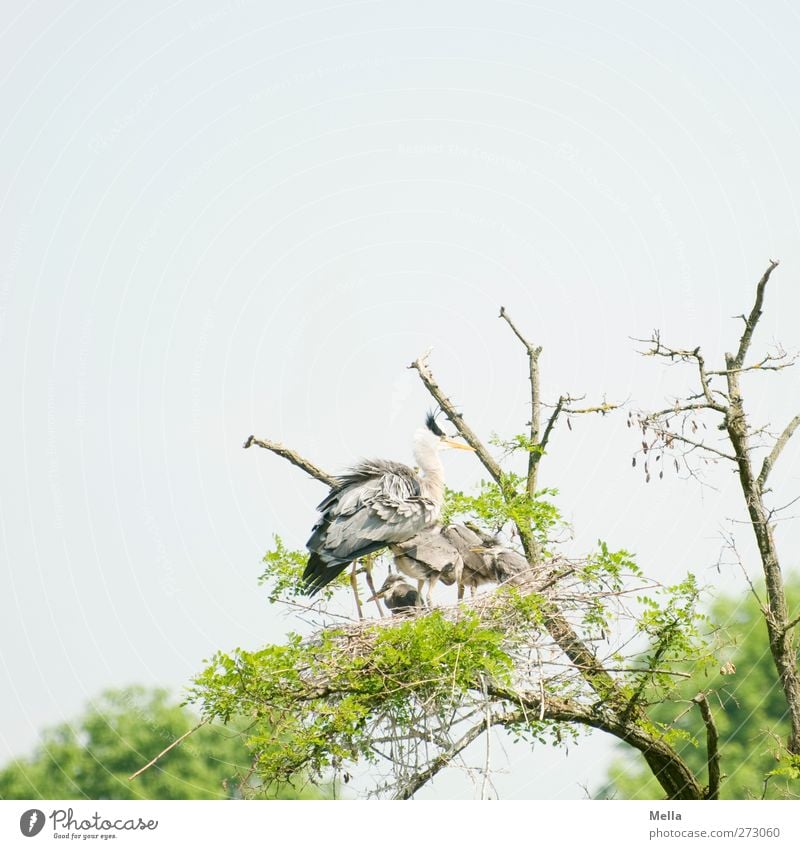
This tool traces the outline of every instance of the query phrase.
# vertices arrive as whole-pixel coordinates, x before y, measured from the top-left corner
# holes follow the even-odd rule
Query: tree
[[[795,635],[800,616],[790,617],[785,595],[783,574],[774,532],[777,517],[794,499],[782,506],[774,505],[775,495],[768,485],[772,473],[786,445],[800,425],[800,413],[796,414],[778,434],[771,434],[766,424],[757,426],[751,423],[743,395],[742,381],[744,377],[780,371],[795,364],[796,358],[779,347],[753,362],[748,361],[752,340],[762,314],[767,283],[779,262],[771,261],[757,285],[754,303],[749,313],[740,315],[744,328],[735,353],[725,353],[723,366],[716,369],[708,367],[699,346],[691,349],[673,348],[663,343],[657,331],[647,341],[650,347],[646,354],[673,363],[691,363],[696,371],[697,391],[673,400],[671,407],[639,416],[643,436],[642,453],[679,454],[688,470],[694,474],[692,458],[696,456],[706,461],[730,463],[735,469],[761,562],[766,598],[761,607],[771,653],[783,692],[790,720],[790,727],[785,749],[789,761],[800,778],[800,679]],[[730,447],[722,449],[698,433],[698,419],[706,432],[722,431]]]
[[[306,638],[290,633],[287,643],[252,651],[219,652],[196,680],[191,696],[207,717],[227,722],[237,714],[253,717],[254,730],[249,739],[258,773],[266,783],[284,781],[301,771],[322,778],[333,772],[346,776],[350,764],[364,760],[388,765],[385,780],[374,792],[407,799],[445,767],[456,763],[466,748],[493,726],[503,728],[514,740],[549,739],[559,743],[587,728],[603,730],[641,753],[662,795],[672,799],[717,799],[720,785],[718,736],[707,692],[699,692],[692,703],[706,727],[707,782],[681,753],[682,729],[656,721],[653,708],[673,696],[677,681],[717,664],[698,602],[701,590],[690,573],[668,588],[647,579],[626,550],[614,551],[603,541],[583,558],[568,560],[559,554],[558,538],[564,527],[553,489],[540,488],[539,476],[554,428],[580,414],[613,412],[614,404],[579,407],[579,400],[563,393],[549,408],[541,401],[540,348],[530,343],[501,307],[500,316],[524,347],[530,379],[530,418],[527,431],[493,443],[504,453],[501,464],[435,380],[425,355],[410,365],[455,429],[473,447],[488,476],[473,493],[449,493],[446,516],[468,519],[517,542],[531,570],[488,595],[400,620],[342,622],[325,615],[325,607],[303,606],[296,590],[304,555],[287,550],[279,539],[265,558],[272,594],[315,616],[316,632]],[[791,714],[795,690],[790,630],[798,622],[787,617],[780,573],[763,501],[765,479],[797,423],[790,424],[779,437],[756,476],[739,385],[741,372],[784,366],[771,358],[749,367],[745,361],[773,263],[761,282],[736,355],[730,355],[724,371],[708,372],[699,350],[665,349],[656,333],[651,354],[695,361],[700,371],[701,393],[664,411],[638,416],[644,453],[670,451],[680,443],[692,451],[704,444],[670,427],[672,416],[707,410],[721,412],[734,448],[730,454],[708,447],[707,452],[735,461],[766,566],[770,644]],[[327,485],[332,476],[290,448],[251,436],[245,443],[269,449]],[[784,768],[796,769],[792,737]],[[725,376],[727,393],[712,387],[711,378]],[[482,793],[488,784],[488,756],[483,768]]]
[[[172,750],[169,758],[145,772],[133,782],[128,778],[149,759],[197,726],[199,720],[187,709],[170,702],[166,690],[135,687],[103,692],[74,722],[62,724],[44,731],[41,743],[31,757],[15,759],[0,772],[0,799],[216,799],[240,796],[242,779],[250,772],[250,757],[238,730],[206,726],[199,728],[192,740]],[[281,787],[280,798],[295,798],[299,794],[290,787]]]
[[[724,663],[708,678],[696,675],[678,685],[672,699],[653,706],[651,714],[656,721],[681,732],[685,739],[675,746],[695,773],[700,775],[708,768],[706,751],[701,742],[705,732],[703,721],[695,707],[697,694],[704,693],[714,707],[722,774],[720,798],[733,799],[762,798],[798,798],[798,790],[791,771],[780,765],[783,743],[789,731],[789,720],[785,701],[763,633],[763,614],[754,596],[750,595],[745,600],[730,595],[717,598],[708,615],[730,638],[730,647],[723,653]],[[615,797],[637,799],[651,799],[658,795],[658,787],[652,775],[632,758],[626,757],[614,763],[609,771],[608,784],[598,794],[600,798]],[[800,601],[800,579],[796,577],[786,587],[788,597],[796,606]]]

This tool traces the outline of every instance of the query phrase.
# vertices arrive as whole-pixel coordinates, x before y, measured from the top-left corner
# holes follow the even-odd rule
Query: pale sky
[[[757,280],[772,257],[778,260],[754,354],[777,342],[800,348],[799,61],[800,13],[788,2],[425,2],[100,2],[5,3],[0,21],[0,331],[1,376],[0,599],[0,760],[30,750],[41,727],[68,719],[103,688],[136,682],[183,688],[214,650],[281,640],[293,621],[269,605],[256,580],[274,532],[302,548],[324,489],[275,456],[240,446],[249,433],[287,442],[333,472],[366,455],[409,461],[411,435],[431,403],[406,365],[430,346],[436,376],[482,437],[524,430],[528,392],[524,352],[497,316],[501,303],[535,342],[542,345],[543,390],[553,400],[563,391],[645,407],[690,386],[690,375],[639,357],[633,340],[657,328],[678,347],[702,345],[709,360],[734,347]],[[570,552],[583,553],[599,538],[634,551],[645,571],[665,581],[694,570],[705,583],[743,592],[740,570],[714,570],[726,517],[744,518],[730,470],[708,473],[718,491],[668,476],[647,486],[629,463],[637,442],[622,413],[556,430],[540,483],[560,489],[559,504],[576,530]],[[611,746],[594,737],[569,752],[509,750],[496,783],[504,798],[579,798],[602,781]],[[780,429],[797,410],[798,370],[752,379],[745,385],[752,415]],[[773,479],[778,503],[800,493],[800,447],[794,442]],[[445,456],[449,484],[470,489],[483,475],[474,457]],[[787,522],[778,535],[786,567],[797,566],[798,529]],[[445,777],[427,796],[472,795],[473,789]],[[748,569],[757,574],[746,526],[736,527]]]

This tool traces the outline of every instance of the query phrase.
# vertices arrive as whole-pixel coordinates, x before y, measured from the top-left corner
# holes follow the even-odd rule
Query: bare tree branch
[[[724,413],[726,409],[725,405],[714,399],[714,390],[710,385],[709,373],[706,371],[705,362],[699,346],[691,350],[685,349],[674,349],[666,345],[661,341],[660,332],[656,329],[649,340],[638,339],[634,340],[651,345],[650,350],[643,352],[646,356],[656,356],[681,362],[687,362],[694,361],[697,365],[702,392],[702,396],[705,400],[705,407]]]
[[[800,415],[794,418],[775,442],[756,475],[753,452],[760,447],[753,440],[764,430],[753,428],[748,424],[740,381],[743,372],[755,370],[771,370],[787,365],[780,361],[786,357],[780,348],[777,355],[768,355],[753,366],[744,366],[755,331],[762,314],[766,286],[778,262],[772,260],[756,286],[755,300],[749,314],[741,316],[745,326],[735,354],[725,353],[725,370],[707,372],[698,347],[692,350],[672,349],[662,344],[658,332],[653,334],[647,354],[685,362],[693,360],[698,363],[704,399],[707,405],[723,413],[724,419],[720,429],[725,431],[733,451],[733,456],[663,428],[657,416],[640,420],[643,427],[648,426],[681,442],[735,462],[740,486],[758,548],[766,585],[767,604],[762,607],[769,640],[770,650],[786,701],[787,711],[791,726],[786,749],[793,755],[800,755],[800,678],[797,667],[795,647],[787,626],[789,621],[783,573],[774,536],[773,516],[775,512],[768,509],[764,502],[764,488],[771,470],[791,436],[800,425]],[[710,385],[711,375],[724,377],[726,382],[725,405],[717,403]],[[691,396],[683,401],[693,401],[699,396]]]
[[[703,799],[702,791],[694,776],[680,757],[666,742],[652,736],[638,725],[609,710],[604,710],[602,705],[582,705],[570,700],[548,696],[543,708],[539,694],[528,691],[520,692],[490,685],[489,694],[520,705],[525,713],[537,714],[546,720],[558,722],[572,722],[605,731],[633,746],[641,752],[653,773],[670,799]],[[510,720],[496,719],[495,724],[509,724]]]
[[[393,798],[397,800],[408,800],[440,771],[451,763],[453,759],[482,734],[487,728],[487,718],[483,717],[446,751],[441,753],[429,764],[427,768],[415,774],[401,787],[397,791]]]
[[[772,272],[780,262],[771,260],[768,267],[756,287],[756,298],[749,317],[745,318],[745,329],[739,343],[738,351],[732,361],[733,365],[727,367],[741,369],[752,339],[755,328],[762,314],[762,310],[765,288]]]
[[[694,697],[694,701],[699,707],[706,729],[707,760],[708,768],[708,786],[706,794],[706,798],[714,800],[719,799],[720,775],[719,737],[717,728],[705,694],[701,692]]]
[[[571,415],[579,415],[597,413],[603,415],[620,408],[621,404],[612,404],[604,401],[603,403],[592,407],[578,408],[564,407],[564,412]]]
[[[800,614],[788,622],[787,623],[784,629],[787,633],[791,629],[795,627],[800,621]]]
[[[539,447],[542,454],[544,452],[557,419],[562,411],[567,400],[565,396],[560,396],[552,413],[547,422]],[[529,476],[530,474],[530,465],[529,467]]]
[[[334,487],[337,483],[335,478],[293,450],[275,442],[259,439],[252,435],[247,438],[243,446],[246,450],[253,444],[270,451],[287,460],[304,471],[311,476],[330,487]]]
[[[800,427],[800,413],[790,421],[779,437],[769,454],[764,460],[757,481],[757,485],[760,491],[763,492],[764,486],[772,469],[780,454],[799,425]]]
[[[718,449],[711,447],[704,443],[696,441],[675,432],[671,430],[648,420],[649,427],[662,438],[668,438],[677,440],[694,447],[714,454],[724,459],[735,462],[737,458]]]
[[[503,486],[503,475],[502,470],[478,437],[466,423],[460,413],[456,410],[455,406],[436,383],[427,363],[428,351],[409,365],[408,368],[417,370],[424,385],[459,433],[472,448],[474,448],[480,461],[498,485]]]
[[[531,389],[530,445],[532,449],[536,446],[541,450],[530,450],[528,458],[527,487],[529,495],[533,496],[537,488],[537,466],[543,452],[544,446],[539,443],[541,407],[540,379],[538,359],[542,351],[542,347],[532,345],[522,334],[513,322],[502,305],[498,316],[505,320],[514,333],[526,348],[529,364],[529,378]],[[555,419],[551,417],[551,421],[548,423],[551,429]]]
[[[204,725],[208,724],[209,720],[205,718],[188,731],[175,740],[158,754],[150,761],[128,778],[129,782],[133,780],[159,761],[165,755]]]

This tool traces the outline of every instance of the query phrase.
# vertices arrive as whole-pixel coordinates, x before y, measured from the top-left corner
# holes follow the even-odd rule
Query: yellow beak
[[[476,451],[473,447],[467,444],[448,437],[442,437],[442,442],[446,445],[451,448],[469,451]]]

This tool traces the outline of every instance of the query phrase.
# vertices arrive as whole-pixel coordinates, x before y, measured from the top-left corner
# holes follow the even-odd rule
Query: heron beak
[[[483,553],[487,551],[487,548],[484,546],[479,546],[477,547],[469,548],[470,552],[479,553]]]
[[[442,443],[447,446],[451,448],[469,451],[476,451],[473,447],[467,444],[448,437],[442,437]]]
[[[367,603],[381,599],[385,596],[387,591],[379,591],[369,598],[364,602]]]

